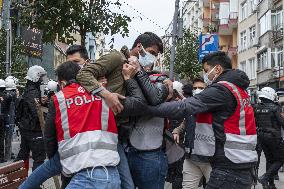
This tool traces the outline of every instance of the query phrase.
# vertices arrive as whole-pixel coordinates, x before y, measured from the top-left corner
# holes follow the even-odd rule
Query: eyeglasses
[[[194,90],[198,89],[203,90],[204,90],[204,87],[193,87]]]

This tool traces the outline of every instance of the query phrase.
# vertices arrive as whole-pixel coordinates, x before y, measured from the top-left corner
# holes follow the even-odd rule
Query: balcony
[[[220,34],[218,35],[230,35],[232,34],[232,30],[229,26],[229,19],[227,18],[224,18],[220,19],[219,29],[218,33]]]
[[[274,67],[273,70],[273,78],[275,78],[279,79],[280,77],[284,76],[284,72],[283,67]]]
[[[238,12],[231,12],[229,15],[229,27],[233,28],[237,28],[238,24]]]
[[[274,42],[278,42],[278,41],[283,39],[283,24],[279,24],[274,26],[273,27],[273,35],[272,37]]]
[[[215,9],[211,9],[212,21],[219,21],[219,8],[213,8]]]

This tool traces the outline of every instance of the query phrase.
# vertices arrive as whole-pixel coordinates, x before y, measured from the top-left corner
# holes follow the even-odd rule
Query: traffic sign
[[[215,52],[219,50],[219,39],[217,34],[200,34],[199,39],[199,53],[198,58],[199,56],[199,62],[201,62],[204,56],[210,53]]]

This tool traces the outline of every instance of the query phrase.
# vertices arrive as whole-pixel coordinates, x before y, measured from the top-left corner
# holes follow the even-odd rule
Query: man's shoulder
[[[120,61],[124,62],[127,61],[127,60],[123,53],[121,53],[121,52],[114,49],[112,50],[108,53],[104,55],[103,56],[102,58],[108,59],[114,61]]]

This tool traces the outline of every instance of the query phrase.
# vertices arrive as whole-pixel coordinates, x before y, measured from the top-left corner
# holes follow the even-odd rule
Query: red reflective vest
[[[56,111],[56,117],[55,122],[57,134],[58,146],[58,151],[60,155],[60,159],[64,173],[69,174],[75,173],[85,168],[89,168],[99,166],[116,166],[119,162],[119,156],[117,152],[117,145],[118,141],[117,134],[117,130],[114,115],[110,108],[106,104],[102,98],[90,94],[85,91],[83,87],[76,83],[72,83],[54,95],[54,103]]]
[[[233,115],[226,119],[224,123],[224,132],[226,136],[224,147],[225,156],[234,163],[248,163],[257,161],[257,154],[255,148],[257,141],[256,127],[253,109],[251,105],[249,96],[246,91],[231,83],[224,81],[218,82],[223,85],[229,89],[232,93],[237,101],[237,106],[235,111]],[[213,156],[215,152],[215,137],[213,127],[213,118],[212,113],[207,113],[203,114],[198,114],[196,117],[196,122],[195,137],[193,153],[194,154],[206,156]]]

